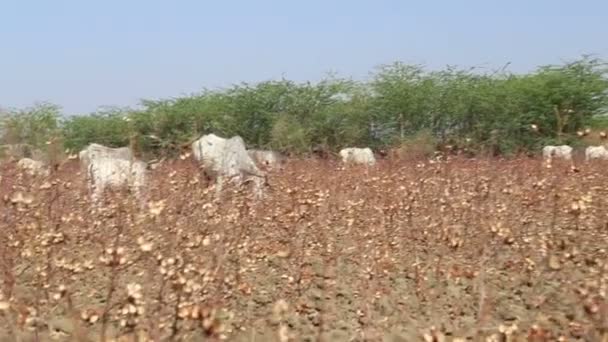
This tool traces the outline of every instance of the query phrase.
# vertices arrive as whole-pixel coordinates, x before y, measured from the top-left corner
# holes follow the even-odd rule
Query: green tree
[[[11,111],[1,116],[0,137],[3,143],[27,143],[39,147],[59,132],[63,134],[66,147],[75,150],[93,142],[111,146],[132,145],[154,154],[176,151],[202,134],[213,133],[226,137],[240,135],[250,147],[275,148],[285,152],[305,153],[320,147],[335,150],[348,146],[369,146],[377,148],[394,144],[405,146],[430,145],[420,149],[425,155],[435,144],[465,146],[471,150],[506,154],[526,150],[538,150],[541,145],[549,143],[582,143],[574,133],[588,125],[605,127],[605,122],[599,116],[608,110],[608,81],[606,64],[601,60],[584,56],[577,60],[559,65],[542,66],[527,74],[513,74],[504,69],[488,72],[475,68],[448,67],[442,70],[429,72],[419,65],[410,65],[399,62],[379,66],[370,82],[361,82],[329,76],[318,82],[295,82],[285,79],[254,83],[242,83],[220,90],[205,90],[191,95],[175,98],[141,101],[141,109],[121,108],[104,108],[90,115],[69,117],[60,120],[60,108],[51,104],[38,104],[31,108]],[[539,130],[530,129],[533,123]]]
[[[37,148],[41,148],[53,137],[60,134],[60,130],[59,121],[61,108],[55,104],[45,103],[36,103],[34,106],[20,110],[14,110],[6,112],[0,119],[0,123],[2,135],[0,138],[3,144],[28,144]]]
[[[375,112],[374,119],[385,124],[392,124],[399,138],[403,139],[408,135],[426,127],[431,109],[431,102],[434,86],[434,79],[428,76],[422,66],[416,65],[409,65],[399,62],[388,65],[382,65],[371,83]]]
[[[63,120],[62,129],[65,141],[65,147],[73,151],[78,151],[85,147],[91,143],[96,143],[111,147],[120,147],[129,144],[130,129],[127,121],[130,111],[129,109],[113,107],[105,107],[89,115],[85,115],[73,116]]]
[[[542,66],[536,73],[523,77],[525,81],[521,88],[524,100],[522,104],[523,110],[523,115],[535,121],[545,135],[559,139],[564,139],[566,135],[576,132],[589,122],[594,115],[600,113],[607,104],[608,96],[608,84],[606,64],[600,60],[586,56],[581,59],[561,65]]]

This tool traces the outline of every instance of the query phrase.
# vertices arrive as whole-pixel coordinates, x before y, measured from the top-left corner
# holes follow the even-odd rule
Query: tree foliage
[[[60,122],[61,108],[53,104],[42,102],[44,103],[37,103],[31,107],[19,110],[8,110],[0,116],[0,133],[1,131],[0,141],[4,144],[14,144],[21,143],[30,145],[39,148],[45,145],[47,141],[56,135],[60,135]]]
[[[606,64],[601,60],[585,56],[577,60],[557,65],[542,66],[527,74],[513,74],[504,69],[491,72],[449,66],[443,70],[429,71],[419,65],[409,65],[399,62],[378,67],[368,83],[329,77],[317,83],[298,83],[284,79],[253,84],[243,83],[219,90],[204,90],[197,94],[177,98],[141,101],[142,109],[106,108],[91,114],[60,119],[60,108],[50,104],[41,104],[21,111],[11,111],[3,116],[1,138],[4,143],[25,142],[40,146],[52,134],[62,134],[66,148],[77,150],[92,142],[113,146],[124,146],[136,139],[141,148],[152,153],[172,151],[202,134],[211,133],[227,137],[239,134],[251,147],[278,149],[284,152],[305,153],[317,148],[336,149],[348,146],[369,146],[380,148],[393,145],[408,146],[426,141],[435,144],[467,146],[472,151],[488,150],[504,154],[527,150],[536,150],[545,143],[577,143],[576,132],[587,126],[605,127],[601,114],[605,113],[608,103],[608,83]],[[539,130],[529,129],[535,124]]]

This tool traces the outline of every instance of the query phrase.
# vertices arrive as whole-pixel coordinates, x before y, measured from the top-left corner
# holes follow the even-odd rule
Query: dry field
[[[289,162],[284,170],[272,175],[266,199],[254,203],[246,189],[229,189],[217,200],[190,160],[169,162],[152,171],[148,195],[150,208],[144,210],[122,193],[108,194],[104,208],[92,209],[77,162],[68,162],[46,180],[22,175],[11,162],[0,165],[0,341],[179,341],[227,340],[247,341],[608,341],[607,269],[608,229],[608,180],[605,164],[581,165],[576,169],[556,164],[547,169],[538,159],[478,160],[457,159],[435,163],[382,161],[377,168],[344,170],[328,161],[301,160]]]

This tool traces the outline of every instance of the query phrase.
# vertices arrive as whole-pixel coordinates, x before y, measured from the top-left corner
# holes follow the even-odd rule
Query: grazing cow
[[[133,154],[130,148],[128,147],[112,148],[101,145],[100,144],[92,143],[79,153],[79,158],[83,166],[87,167],[91,159],[92,160],[100,157],[105,158],[112,158],[117,159],[130,160],[133,158]]]
[[[594,159],[608,160],[608,149],[606,149],[606,147],[602,145],[603,146],[590,146],[586,148],[585,153],[585,160],[588,161]]]
[[[216,179],[216,189],[218,194],[221,192],[222,186],[225,180],[239,184],[250,180],[254,182],[256,197],[262,196],[262,186],[266,184],[266,174],[259,170],[255,163],[247,152],[243,139],[239,136],[235,136],[229,139],[222,138],[210,133],[193,142],[191,146],[194,158],[201,163],[206,174]]]
[[[272,169],[277,168],[280,164],[282,160],[281,156],[277,152],[273,151],[261,150],[248,150],[248,154],[255,163],[260,166],[264,169]]]
[[[340,151],[340,155],[344,163],[364,164],[370,166],[374,165],[376,162],[373,152],[370,148],[345,148]]]
[[[146,179],[146,175],[147,163],[135,159],[133,153],[129,147],[111,148],[98,144],[92,143],[79,153],[79,157],[82,167],[87,170],[87,179],[92,201],[98,204],[105,189],[109,187],[129,187],[140,200],[143,198],[143,189]]]
[[[128,160],[102,156],[99,156],[89,159],[87,178],[92,200],[94,203],[98,204],[105,189],[109,187],[128,187],[135,195],[139,200],[143,200],[143,192],[146,179],[146,173],[147,165],[145,162],[137,160]]]
[[[560,158],[571,161],[572,159],[572,154],[573,148],[567,145],[563,145],[559,146],[545,146],[542,151],[545,160],[551,160],[555,157]]]
[[[34,176],[48,176],[50,172],[49,170],[43,162],[35,160],[28,158],[22,158],[17,162],[17,166],[22,169],[28,174]]]

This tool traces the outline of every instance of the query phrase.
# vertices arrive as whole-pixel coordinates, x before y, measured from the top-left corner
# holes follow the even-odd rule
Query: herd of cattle
[[[554,158],[558,158],[571,161],[573,156],[573,147],[566,145],[561,145],[559,146],[545,146],[542,152],[545,160],[551,160]],[[604,160],[608,160],[608,150],[605,146],[601,145],[602,146],[588,146],[585,150],[585,161],[590,161],[595,159]]]
[[[283,158],[277,152],[264,150],[247,150],[243,139],[238,136],[226,139],[213,134],[208,134],[193,142],[190,146],[190,153],[199,164],[206,175],[215,182],[218,194],[226,182],[233,182],[237,184],[252,183],[256,197],[262,196],[264,187],[267,183],[267,171],[280,165]],[[85,173],[92,201],[97,203],[107,187],[121,187],[125,186],[131,189],[138,198],[142,198],[144,194],[147,174],[150,168],[149,164],[136,158],[129,147],[112,148],[93,143],[80,152],[77,157],[80,162],[81,168]],[[339,154],[344,164],[360,164],[372,167],[376,162],[374,154],[370,148],[346,148],[341,150]],[[547,160],[558,158],[572,161],[573,148],[566,145],[544,147],[542,151],[543,157]],[[48,176],[49,170],[43,162],[27,158],[21,158],[17,165],[31,174]],[[608,160],[608,150],[603,146],[589,146],[585,152],[585,160],[600,159]]]
[[[226,139],[213,134],[208,134],[193,142],[190,146],[190,153],[200,165],[205,175],[214,181],[218,194],[226,182],[230,182],[238,184],[252,183],[256,198],[262,196],[264,187],[267,183],[267,171],[279,166],[284,158],[276,152],[264,150],[247,150],[243,139],[238,136]],[[150,168],[149,164],[136,158],[130,147],[111,148],[93,142],[78,154],[81,169],[86,175],[87,183],[92,201],[98,203],[105,189],[111,187],[127,187],[139,198],[145,197],[145,187],[147,175]],[[344,163],[364,164],[370,166],[377,163],[371,148],[346,148],[341,151],[340,155]],[[29,158],[21,158],[17,165],[31,175],[49,176],[49,169],[43,162]]]

